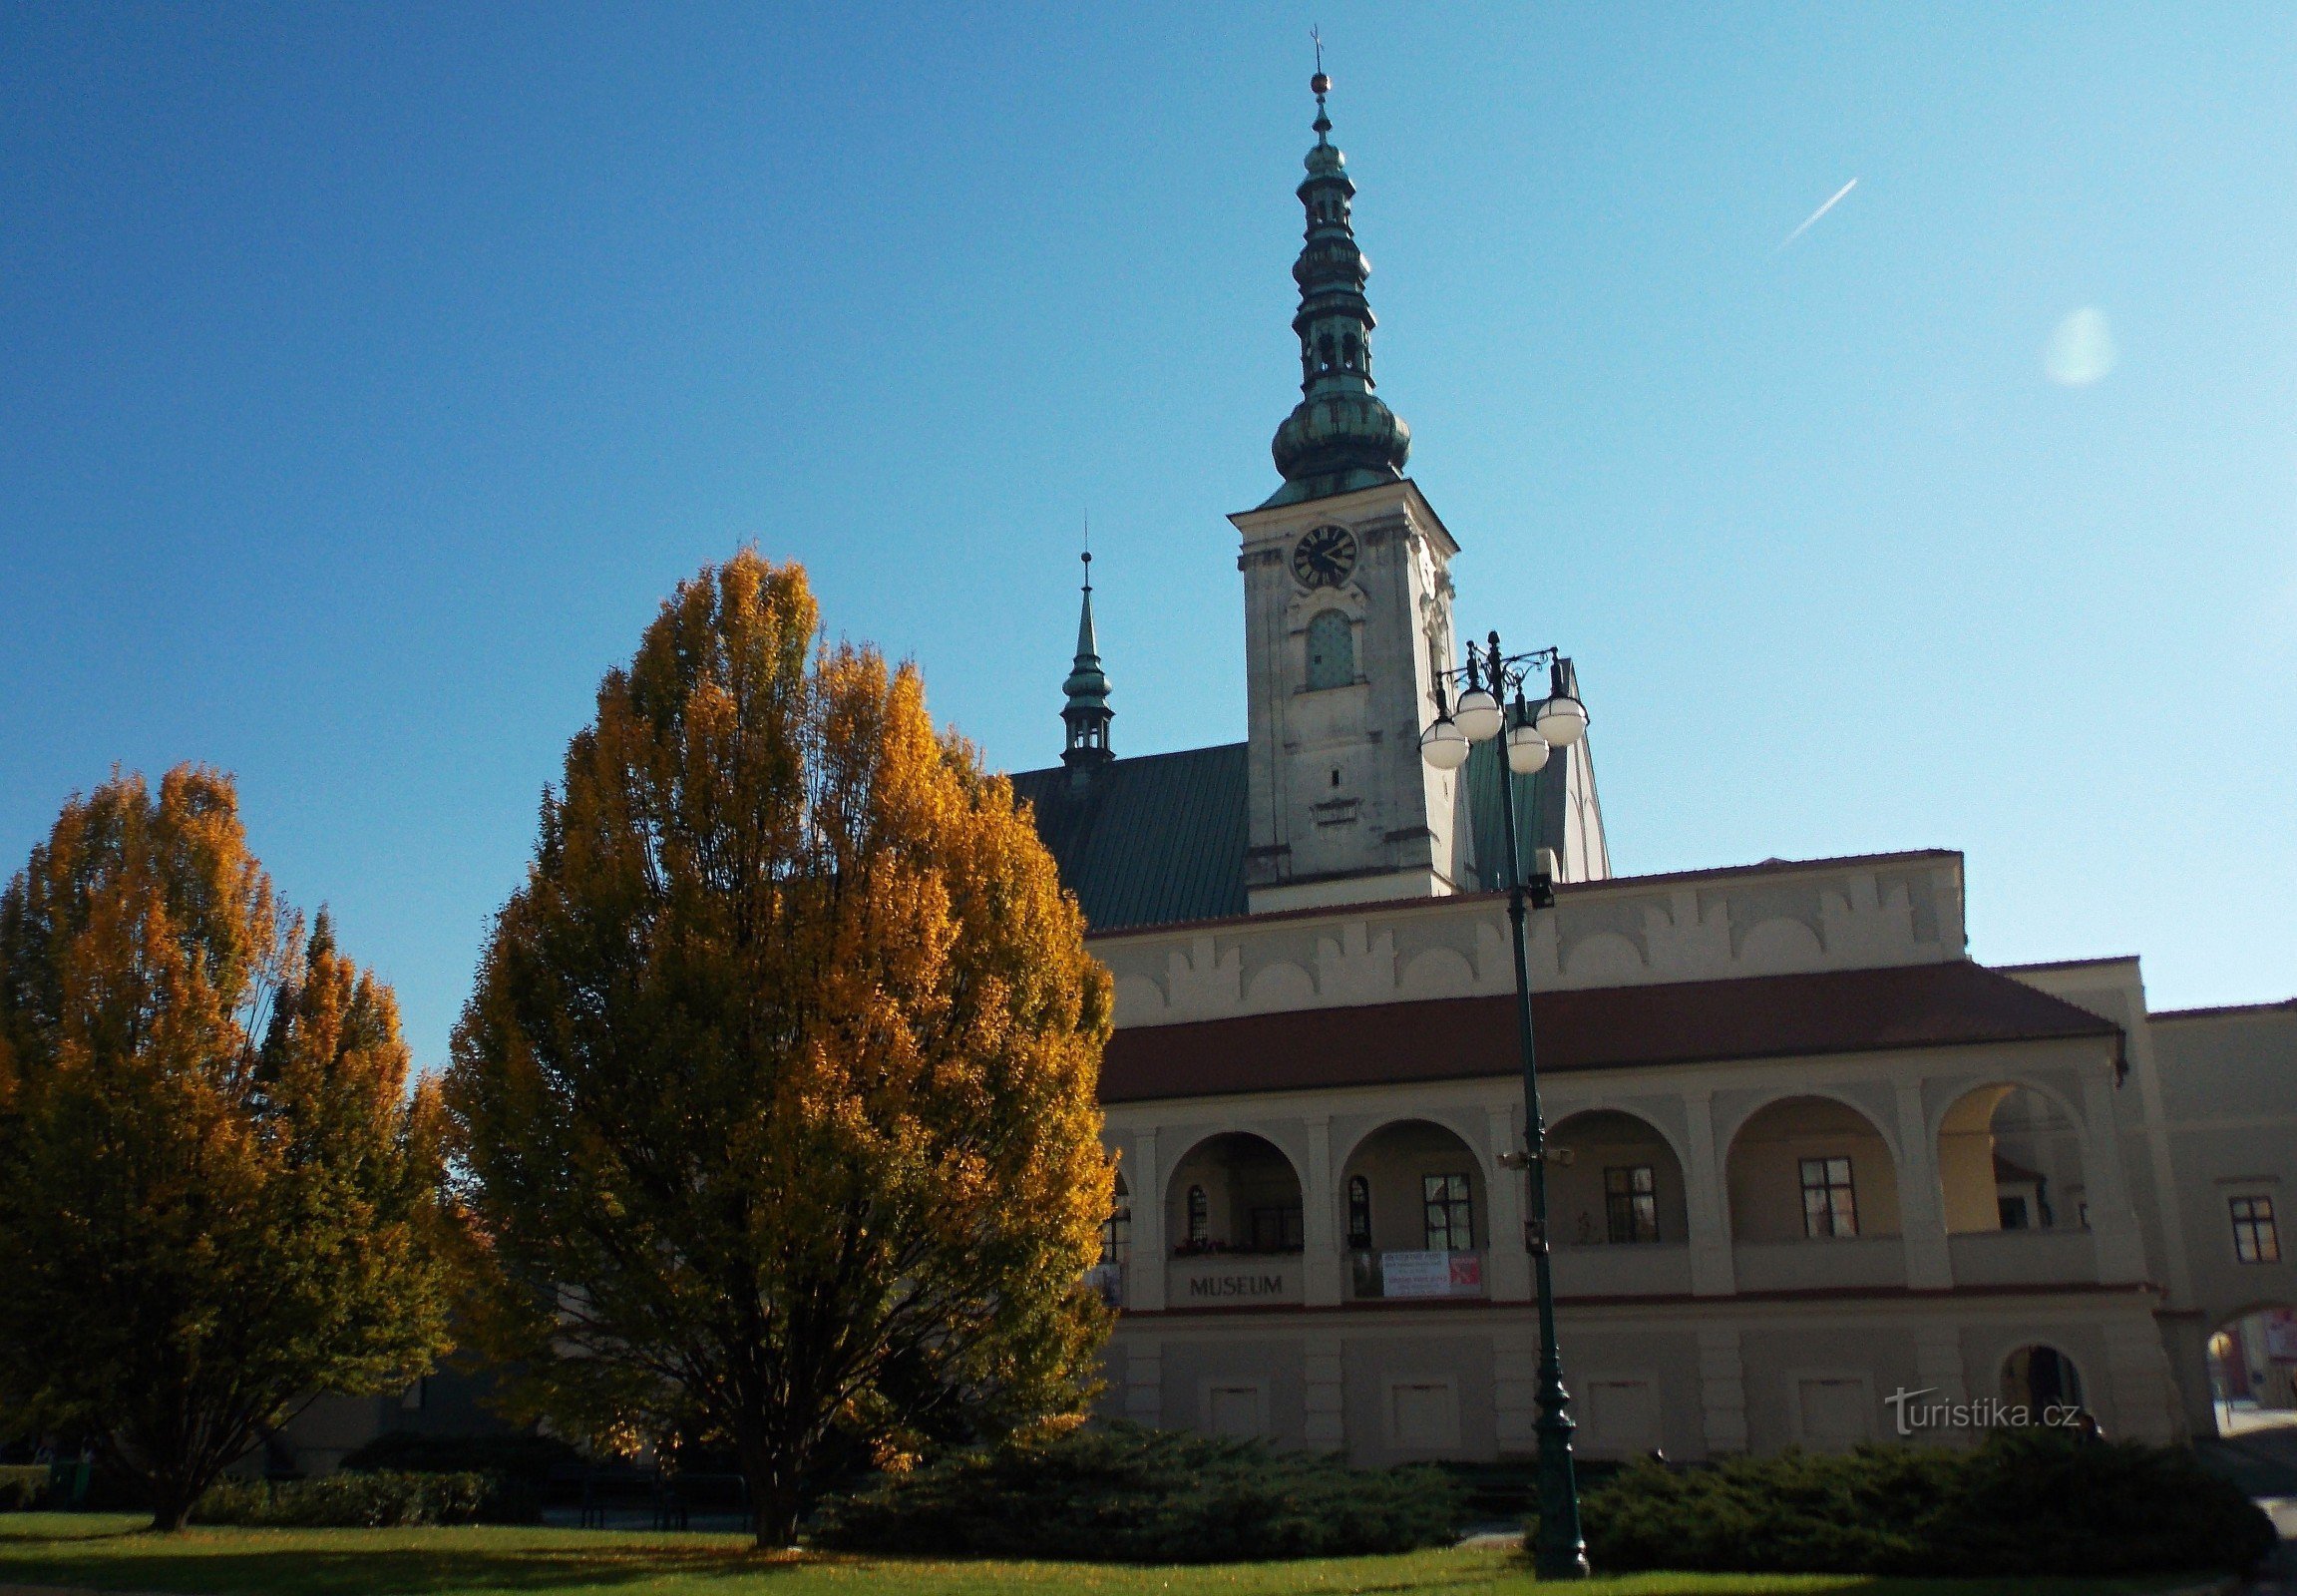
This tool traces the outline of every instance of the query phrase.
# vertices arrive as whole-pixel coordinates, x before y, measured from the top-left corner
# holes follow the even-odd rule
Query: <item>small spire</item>
[[[1110,685],[1099,658],[1092,604],[1088,517],[1081,560],[1083,569],[1079,625],[1072,669],[1063,684],[1067,702],[1062,712],[1066,733],[1063,761],[1079,779],[1093,766],[1113,758],[1107,730],[1114,715],[1107,703]]]
[[[1315,46],[1316,70],[1311,80],[1311,87],[1318,104],[1318,115],[1312,126],[1319,136],[1319,146],[1326,146],[1332,127],[1326,107],[1326,97],[1331,88],[1331,81],[1323,67],[1323,45],[1320,28],[1312,26],[1312,40]]]

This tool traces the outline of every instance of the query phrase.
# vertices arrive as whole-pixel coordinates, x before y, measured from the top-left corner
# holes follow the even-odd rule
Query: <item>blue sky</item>
[[[1968,851],[1973,952],[1992,963],[2142,952],[2155,1006],[2278,998],[2297,991],[2297,15],[2286,8],[1785,7],[1719,17],[1702,8],[1319,4],[1311,8],[16,6],[0,22],[0,861],[20,861],[66,797],[108,773],[200,758],[236,772],[253,841],[292,900],[334,906],[347,947],[398,986],[419,1059],[440,1064],[491,914],[517,884],[566,741],[672,583],[746,542],[810,567],[833,628],[920,660],[936,707],[1011,769],[1050,761],[1073,623],[1076,525],[1089,507],[1120,753],[1243,735],[1241,593],[1225,516],[1272,491],[1267,439],[1298,394],[1290,321],[1311,21],[1322,24],[1371,276],[1382,394],[1414,427],[1413,474],[1460,539],[1461,621],[1579,658],[1616,865],[1628,873],[1935,845]],[[1853,178],[1857,187],[1789,245],[1780,240]]]

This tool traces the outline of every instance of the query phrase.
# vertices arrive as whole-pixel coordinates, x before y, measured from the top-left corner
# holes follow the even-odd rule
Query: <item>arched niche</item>
[[[1301,1182],[1292,1161],[1275,1144],[1256,1134],[1241,1131],[1218,1134],[1199,1142],[1174,1168],[1167,1192],[1166,1232],[1176,1258],[1229,1253],[1265,1255],[1301,1252],[1304,1214]]]
[[[1887,1141],[1865,1114],[1834,1098],[1803,1094],[1769,1102],[1743,1121],[1732,1139],[1725,1166],[1734,1241],[1768,1243],[1898,1235],[1901,1225],[1895,1162]]]
[[[1618,1109],[1593,1109],[1568,1115],[1548,1130],[1547,1185],[1551,1235],[1557,1247],[1686,1243],[1689,1225],[1686,1181],[1677,1152],[1661,1131],[1645,1119]]]
[[[1939,1124],[1938,1160],[1946,1226],[1950,1233],[2087,1228],[2087,1188],[2082,1149],[2083,1129],[2070,1110],[2057,1097],[2018,1083],[1996,1082],[1969,1089],[1952,1103]]]
[[[2047,1343],[2033,1343],[2014,1349],[2005,1359],[1999,1372],[1998,1393],[2005,1405],[2026,1409],[2029,1423],[2063,1422],[2062,1414],[2049,1414],[2048,1409],[2086,1406],[2087,1400],[2081,1372],[2073,1359],[2061,1349]]]
[[[2206,1344],[2213,1418],[2218,1435],[2234,1438],[2261,1430],[2297,1433],[2297,1304],[2269,1302],[2250,1305],[2216,1325]]]
[[[1357,1142],[1340,1167],[1341,1245],[1355,1258],[1350,1290],[1357,1296],[1396,1295],[1382,1290],[1379,1261],[1392,1254],[1480,1254],[1490,1246],[1490,1197],[1483,1167],[1468,1143],[1452,1129],[1422,1118],[1384,1123]],[[1478,1267],[1471,1295],[1482,1290]]]

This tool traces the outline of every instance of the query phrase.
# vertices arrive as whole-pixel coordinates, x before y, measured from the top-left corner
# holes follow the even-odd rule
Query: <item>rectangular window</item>
[[[1301,1252],[1304,1242],[1304,1212],[1298,1207],[1255,1207],[1250,1212],[1252,1250],[1257,1253]]]
[[[1120,1202],[1103,1223],[1099,1263],[1103,1265],[1121,1265],[1129,1260],[1130,1209],[1128,1204]]]
[[[1470,1178],[1464,1174],[1423,1175],[1427,1251],[1469,1251],[1474,1247]]]
[[[2229,1206],[2237,1261],[2247,1264],[2267,1264],[2279,1262],[2281,1256],[2275,1215],[2271,1197],[2261,1196],[2230,1197]]]
[[[2030,1228],[2030,1218],[2027,1198],[2023,1195],[1998,1196],[1999,1227],[2003,1230],[2024,1230]]]
[[[1807,1238],[1855,1237],[1858,1233],[1851,1159],[1845,1156],[1800,1159],[1800,1178]]]
[[[1607,1167],[1605,1178],[1609,1239],[1611,1243],[1654,1243],[1660,1240],[1656,1211],[1655,1165]]]

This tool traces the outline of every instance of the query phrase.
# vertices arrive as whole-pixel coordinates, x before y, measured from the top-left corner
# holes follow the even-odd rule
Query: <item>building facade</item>
[[[2278,1238],[2297,1164],[2297,1003],[2155,1015],[2133,959],[1990,970],[1968,956],[1962,857],[1938,851],[1614,878],[1586,739],[1528,778],[1509,776],[1487,742],[1454,774],[1420,756],[1457,648],[1450,564],[1460,545],[1405,470],[1410,432],[1375,395],[1365,274],[1320,77],[1298,264],[1303,400],[1276,433],[1277,493],[1238,515],[1250,733],[1244,744],[1119,759],[1086,587],[1060,765],[1015,776],[1116,980],[1117,1021],[1101,1088],[1121,1189],[1097,1277],[1118,1310],[1104,1410],[1151,1424],[1256,1434],[1370,1461],[1497,1457],[1531,1450],[1536,1327],[1520,1154],[1526,1143],[1501,854],[1504,804],[1558,861],[1557,903],[1534,914],[1530,967],[1542,1060],[1556,1308],[1583,1455],[1682,1457],[1885,1439],[1963,1440],[2010,1408],[2093,1416],[2108,1433],[2159,1440],[2213,1432],[2237,1384],[2254,1409],[2290,1403],[2278,1345],[2297,1363],[2297,1275]]]

